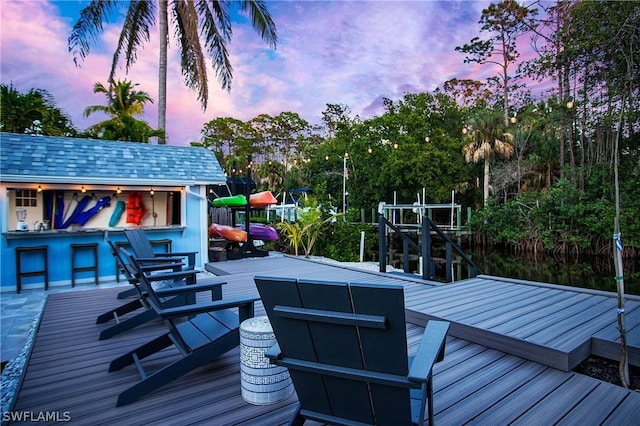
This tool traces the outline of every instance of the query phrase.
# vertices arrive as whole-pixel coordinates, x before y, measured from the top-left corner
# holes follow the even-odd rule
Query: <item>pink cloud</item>
[[[229,47],[234,73],[231,92],[221,90],[209,64],[209,104],[206,111],[202,111],[195,94],[185,87],[180,71],[177,44],[171,41],[167,93],[167,130],[170,144],[185,145],[199,138],[204,123],[220,116],[231,116],[245,121],[264,113],[274,115],[292,110],[311,123],[318,123],[327,103],[348,105],[353,112],[365,118],[381,113],[381,98],[400,99],[406,91],[431,91],[452,77],[484,79],[496,70],[463,63],[464,56],[453,49],[478,35],[480,12],[490,1],[410,1],[367,2],[363,1],[301,2],[268,2],[280,38],[276,51],[270,50],[248,24],[234,23],[234,39]],[[57,7],[48,1],[23,0],[19,1],[4,1],[1,8],[2,84],[12,83],[20,90],[44,88],[54,95],[57,104],[69,114],[77,127],[83,129],[103,118],[98,116],[85,119],[82,115],[85,106],[104,103],[102,97],[91,92],[94,82],[106,82],[121,23],[106,24],[105,31],[80,68],[75,67],[66,45],[74,20],[61,17]],[[119,69],[117,77],[131,80],[157,100],[157,36],[153,34],[128,75]],[[157,123],[156,104],[147,106],[143,119],[155,127]]]

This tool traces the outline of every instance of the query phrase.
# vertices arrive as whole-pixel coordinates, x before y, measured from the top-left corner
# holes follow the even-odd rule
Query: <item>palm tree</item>
[[[134,116],[142,115],[145,103],[154,101],[147,92],[134,90],[137,85],[127,80],[111,83],[108,88],[98,81],[94,86],[93,93],[103,93],[107,99],[107,105],[95,105],[86,107],[83,116],[87,117],[96,112],[106,113],[110,118],[95,124],[89,128],[89,132],[100,138],[111,140],[120,140],[142,142],[149,142],[149,137],[164,137],[164,131],[151,128],[148,123],[134,118]]]
[[[55,102],[52,96],[45,90],[32,88],[27,92],[21,93],[11,85],[1,84],[0,89],[0,129],[5,132],[22,133],[34,133],[52,136],[75,135],[77,132],[67,114],[55,106]]]
[[[153,100],[147,92],[134,90],[133,89],[140,84],[135,84],[127,80],[120,80],[112,84],[107,88],[100,82],[95,83],[92,93],[103,93],[107,98],[107,105],[97,105],[86,107],[83,116],[88,117],[95,112],[103,112],[112,117],[141,115],[147,102],[153,103]]]
[[[467,143],[463,148],[463,153],[467,162],[472,162],[477,163],[481,160],[484,160],[484,181],[483,196],[485,206],[489,195],[490,181],[490,163],[495,160],[496,155],[505,158],[509,158],[514,152],[514,135],[505,131],[502,112],[492,111],[482,111],[471,119],[468,126]]]
[[[187,87],[195,91],[203,110],[207,108],[208,96],[208,84],[205,57],[200,37],[202,35],[206,52],[213,61],[213,69],[223,89],[231,90],[232,68],[226,46],[232,39],[231,18],[229,8],[231,1],[225,0],[216,1],[198,0],[175,0],[169,5],[166,0],[158,0],[159,10],[159,35],[160,39],[158,105],[158,129],[166,129],[166,79],[168,36],[168,18],[170,13],[181,53],[181,67]],[[122,55],[125,59],[125,70],[128,71],[135,61],[138,50],[150,37],[150,28],[156,24],[155,2],[150,0],[130,1],[113,60],[108,81],[113,81],[116,67]],[[111,13],[116,11],[121,2],[117,0],[92,0],[89,5],[82,10],[80,17],[74,26],[68,41],[68,49],[74,56],[76,65],[89,54],[91,44],[103,30],[102,23],[106,21]],[[268,45],[275,48],[277,37],[275,26],[263,0],[236,0],[243,11],[248,13],[253,27]],[[166,143],[163,137],[158,143]]]

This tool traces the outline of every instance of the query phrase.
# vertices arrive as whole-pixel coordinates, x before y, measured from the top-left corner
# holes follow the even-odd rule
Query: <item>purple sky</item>
[[[167,130],[170,144],[183,145],[199,140],[203,123],[217,117],[234,117],[245,121],[264,113],[274,115],[284,111],[295,112],[312,124],[318,123],[327,103],[348,105],[354,113],[365,119],[382,113],[382,98],[400,99],[406,92],[430,92],[452,77],[483,80],[497,71],[490,65],[463,64],[463,55],[453,50],[479,34],[478,22],[482,10],[490,1],[424,1],[267,1],[278,31],[279,42],[276,50],[268,49],[251,28],[242,22],[235,23],[233,40],[230,49],[234,76],[231,92],[221,90],[212,72],[209,76],[210,92],[208,110],[202,111],[194,93],[185,88],[180,72],[175,41],[170,43],[168,85]],[[121,26],[121,21],[110,23],[80,68],[75,67],[72,56],[67,50],[67,39],[85,1],[0,0],[1,82],[24,92],[32,88],[45,89],[53,95],[58,106],[71,116],[75,126],[81,130],[106,117],[96,114],[87,119],[83,118],[84,108],[89,105],[105,104],[105,96],[91,93],[96,81],[106,84],[113,52]],[[152,37],[127,76],[123,70],[115,77],[139,83],[138,90],[144,90],[157,100],[157,35],[152,31]],[[157,123],[156,105],[148,105],[143,118],[155,127]]]

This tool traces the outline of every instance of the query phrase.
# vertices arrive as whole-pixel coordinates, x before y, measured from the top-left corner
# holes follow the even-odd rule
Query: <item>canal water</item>
[[[615,273],[612,256],[585,256],[578,258],[558,258],[551,256],[525,257],[498,251],[482,251],[466,251],[481,269],[484,274],[498,276],[593,289],[616,292]],[[624,272],[625,294],[640,295],[640,259],[626,259],[624,266]]]

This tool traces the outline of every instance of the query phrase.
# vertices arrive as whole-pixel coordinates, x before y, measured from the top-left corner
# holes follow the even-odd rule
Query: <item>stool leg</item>
[[[99,283],[99,275],[98,254],[98,250],[97,246],[93,249],[94,254],[95,274],[96,285],[100,284]]]
[[[44,255],[45,282],[45,291],[47,291],[49,287],[49,283],[48,266],[48,248],[45,248]]]
[[[72,266],[71,270],[72,276],[72,288],[75,287],[75,249],[72,248],[71,258]]]
[[[21,254],[20,252],[16,250],[16,288],[17,294],[20,294],[22,288],[21,283]]]

